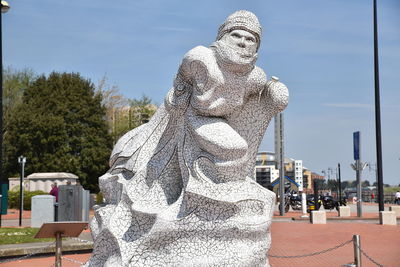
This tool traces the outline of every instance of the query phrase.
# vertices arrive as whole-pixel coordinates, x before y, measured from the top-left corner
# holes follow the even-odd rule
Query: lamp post
[[[2,194],[3,182],[3,105],[2,101],[3,91],[3,76],[2,55],[2,13],[6,13],[10,8],[10,7],[6,1],[1,1],[0,4],[1,9],[0,16],[0,72],[1,70],[0,77],[0,195]],[[3,202],[4,201],[0,201],[0,227],[2,218],[1,217],[3,209],[2,210]],[[1,200],[3,199],[0,196]]]
[[[375,93],[375,120],[376,142],[377,169],[377,185],[378,193],[379,211],[384,211],[383,179],[382,156],[381,124],[380,103],[379,73],[378,52],[378,36],[377,13],[377,4],[376,0],[373,0],[373,11],[374,33],[374,71]]]
[[[18,162],[21,166],[20,186],[20,202],[19,223],[20,228],[22,224],[23,200],[23,194],[24,188],[23,184],[24,178],[24,170],[26,161],[26,157],[21,156],[19,157],[18,158]]]

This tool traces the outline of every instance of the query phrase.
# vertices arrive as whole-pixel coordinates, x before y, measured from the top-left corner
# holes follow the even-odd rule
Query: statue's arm
[[[202,46],[198,46],[186,53],[182,61],[175,79],[174,84],[175,89],[182,89],[182,84],[184,88],[185,87],[196,87],[197,90],[203,90],[209,76],[208,71],[206,65],[206,61],[210,60],[211,54],[212,53],[210,49]]]
[[[289,93],[288,89],[286,85],[279,81],[279,78],[272,76],[271,80],[267,81],[266,85],[265,83],[265,89],[260,92],[260,100],[262,99],[261,98],[265,98],[268,103],[272,105],[273,105],[277,112],[278,113],[282,111],[287,107],[289,98]]]
[[[198,90],[202,91],[207,81],[208,73],[206,66],[204,61],[210,52],[208,48],[200,46],[198,46],[186,53],[180,65],[176,76],[174,80],[173,88],[169,92],[166,97],[165,101],[165,105],[168,111],[172,107],[176,108],[177,107],[185,106],[189,100],[189,98],[193,90]]]

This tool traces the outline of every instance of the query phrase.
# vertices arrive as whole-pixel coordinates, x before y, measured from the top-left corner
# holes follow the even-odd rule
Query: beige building
[[[59,172],[55,172],[51,173],[34,173],[24,178],[24,190],[29,191],[35,191],[40,190],[46,192],[50,192],[51,188],[51,184],[55,183],[59,186],[62,185],[66,185],[67,183],[71,183],[71,185],[75,185],[79,178],[75,175],[71,173]],[[14,191],[19,190],[20,186],[20,177],[16,178],[9,178],[9,189]]]

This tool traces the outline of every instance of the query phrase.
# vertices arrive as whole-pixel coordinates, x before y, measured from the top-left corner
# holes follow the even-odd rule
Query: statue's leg
[[[196,142],[201,149],[213,155],[217,159],[224,161],[230,161],[239,159],[246,155],[248,149],[248,145],[246,141],[229,125],[225,119],[220,118],[196,116],[188,116],[189,126]]]

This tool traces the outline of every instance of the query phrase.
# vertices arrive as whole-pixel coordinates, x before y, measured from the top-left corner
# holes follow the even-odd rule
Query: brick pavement
[[[272,247],[269,255],[294,255],[311,253],[333,247],[341,243],[352,239],[353,234],[361,234],[361,246],[369,255],[384,266],[391,267],[399,266],[400,260],[400,226],[384,226],[376,224],[367,223],[341,222],[329,223],[325,225],[313,225],[305,221],[295,221],[291,222],[272,222]],[[318,266],[339,266],[353,261],[353,244],[348,244],[345,246],[322,255],[295,259],[286,259],[270,258],[271,267],[279,266],[283,266],[287,267],[292,266],[305,266],[309,267]],[[50,257],[43,257],[5,263],[0,266],[5,267],[16,266],[21,267],[42,267],[51,266],[54,262],[54,256]],[[90,254],[81,254],[65,255],[65,257],[82,262],[86,261],[91,255]],[[63,266],[78,266],[80,265],[63,259]],[[363,256],[363,267],[375,266]]]

